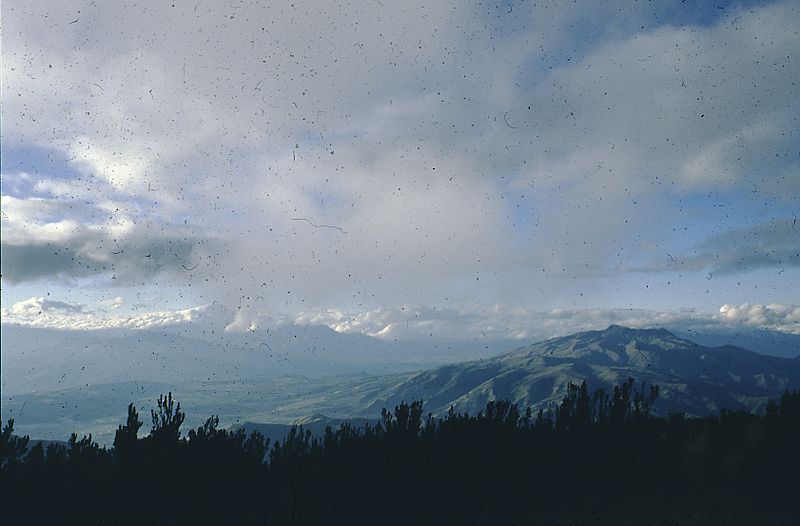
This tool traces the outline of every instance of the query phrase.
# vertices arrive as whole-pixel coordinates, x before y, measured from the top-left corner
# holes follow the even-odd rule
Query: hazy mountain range
[[[784,390],[800,388],[800,360],[771,356],[729,345],[717,347],[704,346],[662,329],[631,329],[612,325],[607,330],[583,332],[518,348],[504,354],[414,371],[366,373],[330,368],[329,375],[323,376],[326,360],[316,362],[319,375],[277,374],[258,365],[258,352],[245,346],[216,350],[210,342],[160,333],[142,334],[143,342],[154,347],[146,369],[135,361],[136,352],[123,344],[130,335],[122,335],[112,347],[108,342],[88,342],[79,339],[61,344],[61,353],[71,353],[60,362],[38,362],[36,372],[17,369],[19,361],[8,357],[4,330],[4,360],[3,418],[16,417],[18,431],[42,439],[65,439],[69,432],[92,433],[101,441],[109,444],[129,402],[135,403],[145,416],[159,394],[171,389],[188,413],[187,425],[194,426],[213,413],[218,414],[223,425],[246,425],[248,429],[264,424],[269,435],[281,434],[281,425],[303,423],[321,428],[348,419],[377,417],[383,407],[392,407],[403,400],[425,399],[427,411],[440,415],[453,406],[460,411],[478,411],[491,399],[509,399],[523,406],[544,407],[557,403],[563,396],[567,382],[587,381],[591,388],[612,385],[629,377],[661,386],[661,395],[654,408],[655,412],[683,411],[694,416],[726,409],[762,410],[767,401],[780,395]],[[57,373],[62,363],[69,365],[64,374],[83,374],[84,384],[42,392],[15,393],[4,391],[7,382],[21,387],[27,382],[44,382]],[[72,363],[81,351],[116,362],[109,366],[90,364],[94,369],[83,369]],[[151,370],[152,375],[139,381],[118,381],[132,370]],[[60,347],[54,342],[37,350],[37,357],[57,355]],[[159,350],[154,346],[171,336],[181,345]],[[352,365],[365,349],[351,351]],[[197,375],[217,369],[220,375]],[[206,355],[218,361],[202,361]],[[16,366],[10,374],[7,363]]]
[[[194,328],[190,330],[120,329],[96,330],[65,330],[25,327],[3,324],[0,339],[2,343],[2,385],[4,394],[22,394],[129,381],[163,382],[175,386],[179,384],[269,376],[295,375],[313,377],[355,373],[378,374],[417,370],[465,359],[493,356],[515,345],[513,340],[460,341],[456,342],[428,341],[386,341],[361,334],[340,333],[321,325],[289,325],[270,330],[227,332]]]

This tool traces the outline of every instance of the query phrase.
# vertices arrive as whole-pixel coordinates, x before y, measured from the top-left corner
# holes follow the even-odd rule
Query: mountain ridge
[[[763,355],[735,346],[707,347],[677,336],[665,329],[633,329],[612,324],[606,330],[581,332],[521,347],[493,358],[448,365],[414,374],[400,384],[379,392],[372,392],[366,407],[371,411],[382,405],[390,408],[401,400],[426,399],[428,411],[439,415],[450,408],[472,412],[481,410],[490,399],[506,398],[522,406],[545,407],[554,405],[563,397],[566,383],[586,381],[592,387],[609,386],[630,378],[662,386],[662,396],[654,407],[655,412],[679,411],[699,416],[715,412],[721,409],[759,411],[772,398],[778,396],[785,390],[800,385],[800,361]]]
[[[769,356],[731,345],[707,347],[678,336],[665,329],[633,329],[613,325],[605,330],[587,331],[519,347],[492,357],[454,363],[419,371],[322,377],[269,376],[173,384],[136,382],[81,386],[49,393],[4,394],[3,417],[18,417],[19,430],[40,438],[62,439],[73,431],[88,431],[108,442],[128,403],[133,402],[140,408],[149,408],[160,393],[172,389],[188,412],[187,425],[197,425],[211,414],[218,414],[224,425],[239,425],[245,422],[288,425],[315,420],[308,415],[323,414],[325,419],[377,418],[383,408],[391,409],[402,401],[425,400],[425,412],[441,416],[451,408],[472,413],[483,410],[489,400],[508,399],[521,407],[552,408],[563,398],[567,384],[586,381],[590,389],[607,388],[629,379],[659,385],[662,391],[652,410],[659,416],[677,411],[696,416],[712,415],[723,409],[762,412],[768,401],[779,397],[786,389],[800,389],[800,360]]]

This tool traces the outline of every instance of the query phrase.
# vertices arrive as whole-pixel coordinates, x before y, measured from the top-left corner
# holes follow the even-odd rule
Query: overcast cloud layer
[[[4,323],[27,316],[27,298],[51,297],[70,306],[120,298],[113,318],[145,326],[142,312],[184,317],[177,305],[221,305],[238,328],[286,317],[316,320],[339,329],[388,337],[412,305],[441,332],[493,325],[507,337],[530,334],[532,313],[547,313],[553,324],[572,316],[569,327],[586,327],[578,318],[598,313],[626,324],[689,311],[712,312],[715,319],[756,319],[795,332],[800,282],[800,136],[800,10],[796,2],[724,3],[710,7],[660,1],[657,7],[620,2],[476,4],[472,2],[119,3],[11,0],[3,4],[2,260]],[[93,324],[96,316],[64,307],[63,312]],[[498,305],[503,314],[481,313],[480,305]]]

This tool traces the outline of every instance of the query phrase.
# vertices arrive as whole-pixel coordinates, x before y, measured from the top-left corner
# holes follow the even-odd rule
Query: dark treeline
[[[397,524],[654,524],[797,524],[800,508],[800,391],[786,394],[762,415],[728,411],[709,418],[652,418],[649,410],[658,393],[658,387],[637,387],[631,379],[609,391],[570,384],[563,402],[549,411],[530,412],[505,401],[490,402],[477,416],[452,412],[439,420],[424,414],[422,401],[400,404],[391,412],[384,410],[381,423],[361,428],[345,425],[315,438],[301,428],[293,428],[285,440],[271,444],[260,435],[221,429],[215,416],[182,437],[183,412],[170,395],[160,398],[151,414],[152,428],[148,437],[138,437],[143,423],[132,404],[111,449],[99,447],[90,437],[71,436],[67,444],[30,445],[28,438],[13,436],[13,419],[3,428],[0,446],[2,524]]]

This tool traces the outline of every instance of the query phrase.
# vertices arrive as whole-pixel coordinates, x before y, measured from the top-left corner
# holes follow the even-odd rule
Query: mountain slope
[[[223,425],[236,426],[246,422],[271,423],[262,430],[276,438],[301,419],[318,413],[330,416],[329,424],[357,418],[378,418],[383,407],[391,409],[400,402],[425,399],[427,411],[441,416],[452,404],[459,411],[478,412],[491,399],[509,399],[524,407],[545,408],[557,404],[565,393],[566,383],[586,380],[590,388],[609,387],[630,377],[662,387],[653,411],[661,415],[680,410],[691,415],[706,415],[723,409],[761,411],[768,400],[779,397],[786,389],[800,389],[800,360],[766,356],[734,346],[706,347],[663,330],[635,330],[611,325],[607,330],[584,332],[529,345],[492,358],[457,363],[423,371],[378,375],[355,374],[313,378],[306,376],[256,376],[257,368],[250,368],[246,377],[189,382],[182,374],[166,379],[154,374],[150,382],[96,383],[44,393],[3,393],[2,416],[17,418],[18,432],[45,439],[64,439],[72,432],[91,433],[103,443],[110,444],[115,427],[123,421],[127,404],[133,401],[144,413],[153,406],[159,394],[171,390],[187,412],[187,428],[201,424],[210,414],[218,414]],[[304,421],[311,428],[314,421]]]
[[[509,399],[523,406],[544,407],[557,403],[564,395],[567,382],[587,381],[590,387],[610,386],[631,377],[637,380],[660,385],[663,391],[653,411],[664,414],[670,411],[681,411],[694,415],[704,415],[724,409],[761,410],[769,399],[777,397],[785,390],[800,388],[800,361],[762,355],[734,346],[706,347],[678,337],[663,329],[630,329],[613,325],[606,330],[584,332],[523,347],[495,358],[445,366],[415,374],[397,384],[366,389],[362,399],[363,409],[353,414],[372,415],[382,407],[390,407],[403,400],[426,399],[428,411],[440,415],[452,405],[458,410],[474,412],[483,408],[491,399]]]

